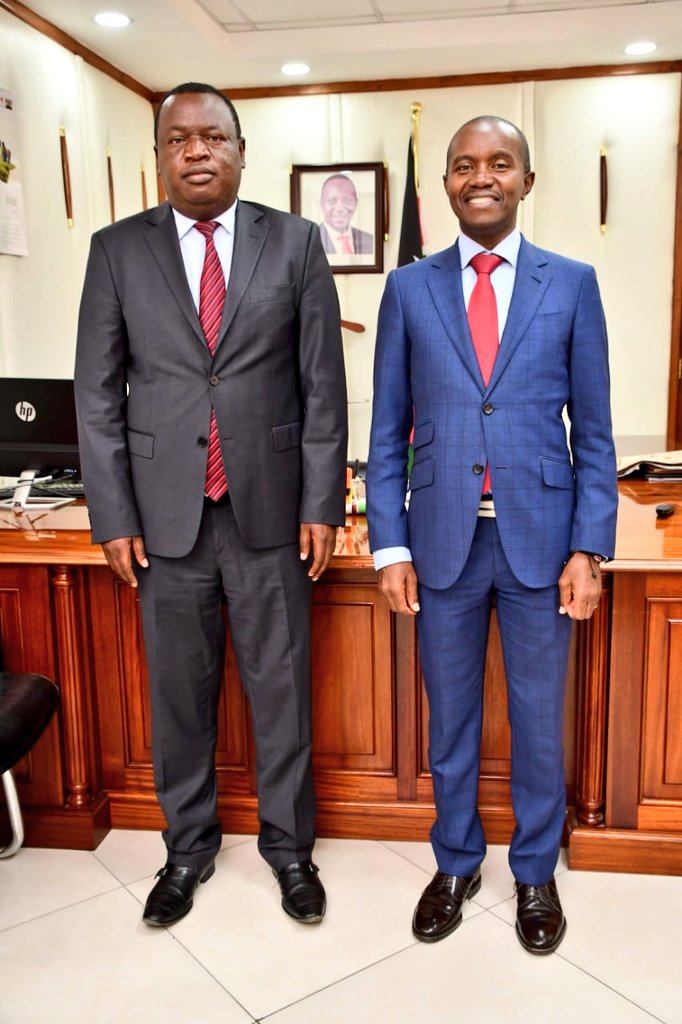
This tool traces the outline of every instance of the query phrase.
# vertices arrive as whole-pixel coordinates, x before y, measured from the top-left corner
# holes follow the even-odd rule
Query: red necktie
[[[347,234],[342,234],[338,236],[338,241],[341,247],[341,252],[344,254],[353,254],[353,250],[348,236]]]
[[[195,223],[195,228],[205,237],[206,247],[200,283],[199,316],[211,357],[215,353],[226,293],[224,276],[215,245],[213,235],[219,225],[217,221]],[[212,409],[209,436],[205,488],[205,494],[215,502],[227,491],[227,482],[221,452],[215,411]]]
[[[470,261],[477,275],[477,280],[471,295],[467,311],[467,316],[474,346],[484,383],[487,387],[491,375],[499,347],[499,335],[496,297],[490,278],[491,273],[503,262],[503,257],[485,253],[479,253]],[[489,468],[486,464],[482,493],[490,492],[491,488]]]

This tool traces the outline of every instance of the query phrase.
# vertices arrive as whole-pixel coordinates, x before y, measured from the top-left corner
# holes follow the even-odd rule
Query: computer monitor
[[[80,467],[73,379],[8,378],[0,378],[0,476],[19,478],[13,496],[0,504],[20,511],[33,508],[50,509],[74,499],[29,498],[31,484],[39,478],[78,474]]]

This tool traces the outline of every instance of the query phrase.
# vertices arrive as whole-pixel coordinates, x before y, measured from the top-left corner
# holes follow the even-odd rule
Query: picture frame
[[[291,212],[319,224],[322,244],[333,273],[383,273],[383,242],[388,228],[388,181],[385,166],[379,162],[315,165],[292,165],[290,179],[290,198]]]

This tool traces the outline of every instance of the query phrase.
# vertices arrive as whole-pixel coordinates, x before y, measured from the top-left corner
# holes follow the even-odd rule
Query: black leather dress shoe
[[[147,898],[143,915],[144,922],[151,926],[164,926],[172,924],[186,915],[192,909],[194,892],[199,884],[205,882],[214,874],[216,864],[212,861],[207,865],[200,869],[167,863],[156,875],[158,880]]]
[[[516,883],[517,905],[516,933],[523,947],[532,954],[541,955],[549,954],[556,950],[563,939],[567,927],[554,878],[548,883],[538,886]]]
[[[273,868],[273,872],[278,881],[282,895],[282,906],[286,913],[302,923],[319,923],[325,914],[326,906],[326,897],[324,888],[318,877],[318,867],[310,860],[290,864],[279,870]]]
[[[436,942],[450,934],[461,924],[463,903],[465,899],[471,899],[481,888],[481,875],[479,870],[469,877],[451,876],[438,871],[422,894],[415,910],[412,925],[413,934],[423,942]]]

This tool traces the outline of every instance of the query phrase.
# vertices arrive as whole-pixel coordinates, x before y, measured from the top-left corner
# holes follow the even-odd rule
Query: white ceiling
[[[152,90],[162,91],[184,80],[201,80],[226,88],[429,76],[632,62],[623,52],[626,43],[647,39],[658,43],[658,50],[644,61],[682,60],[682,0],[429,0],[421,0],[424,9],[417,11],[417,0],[28,0],[29,7]],[[133,18],[133,25],[125,30],[104,30],[93,23],[93,15],[102,10],[120,10]],[[282,63],[293,60],[307,62],[312,72],[303,79],[288,79],[279,72]]]

